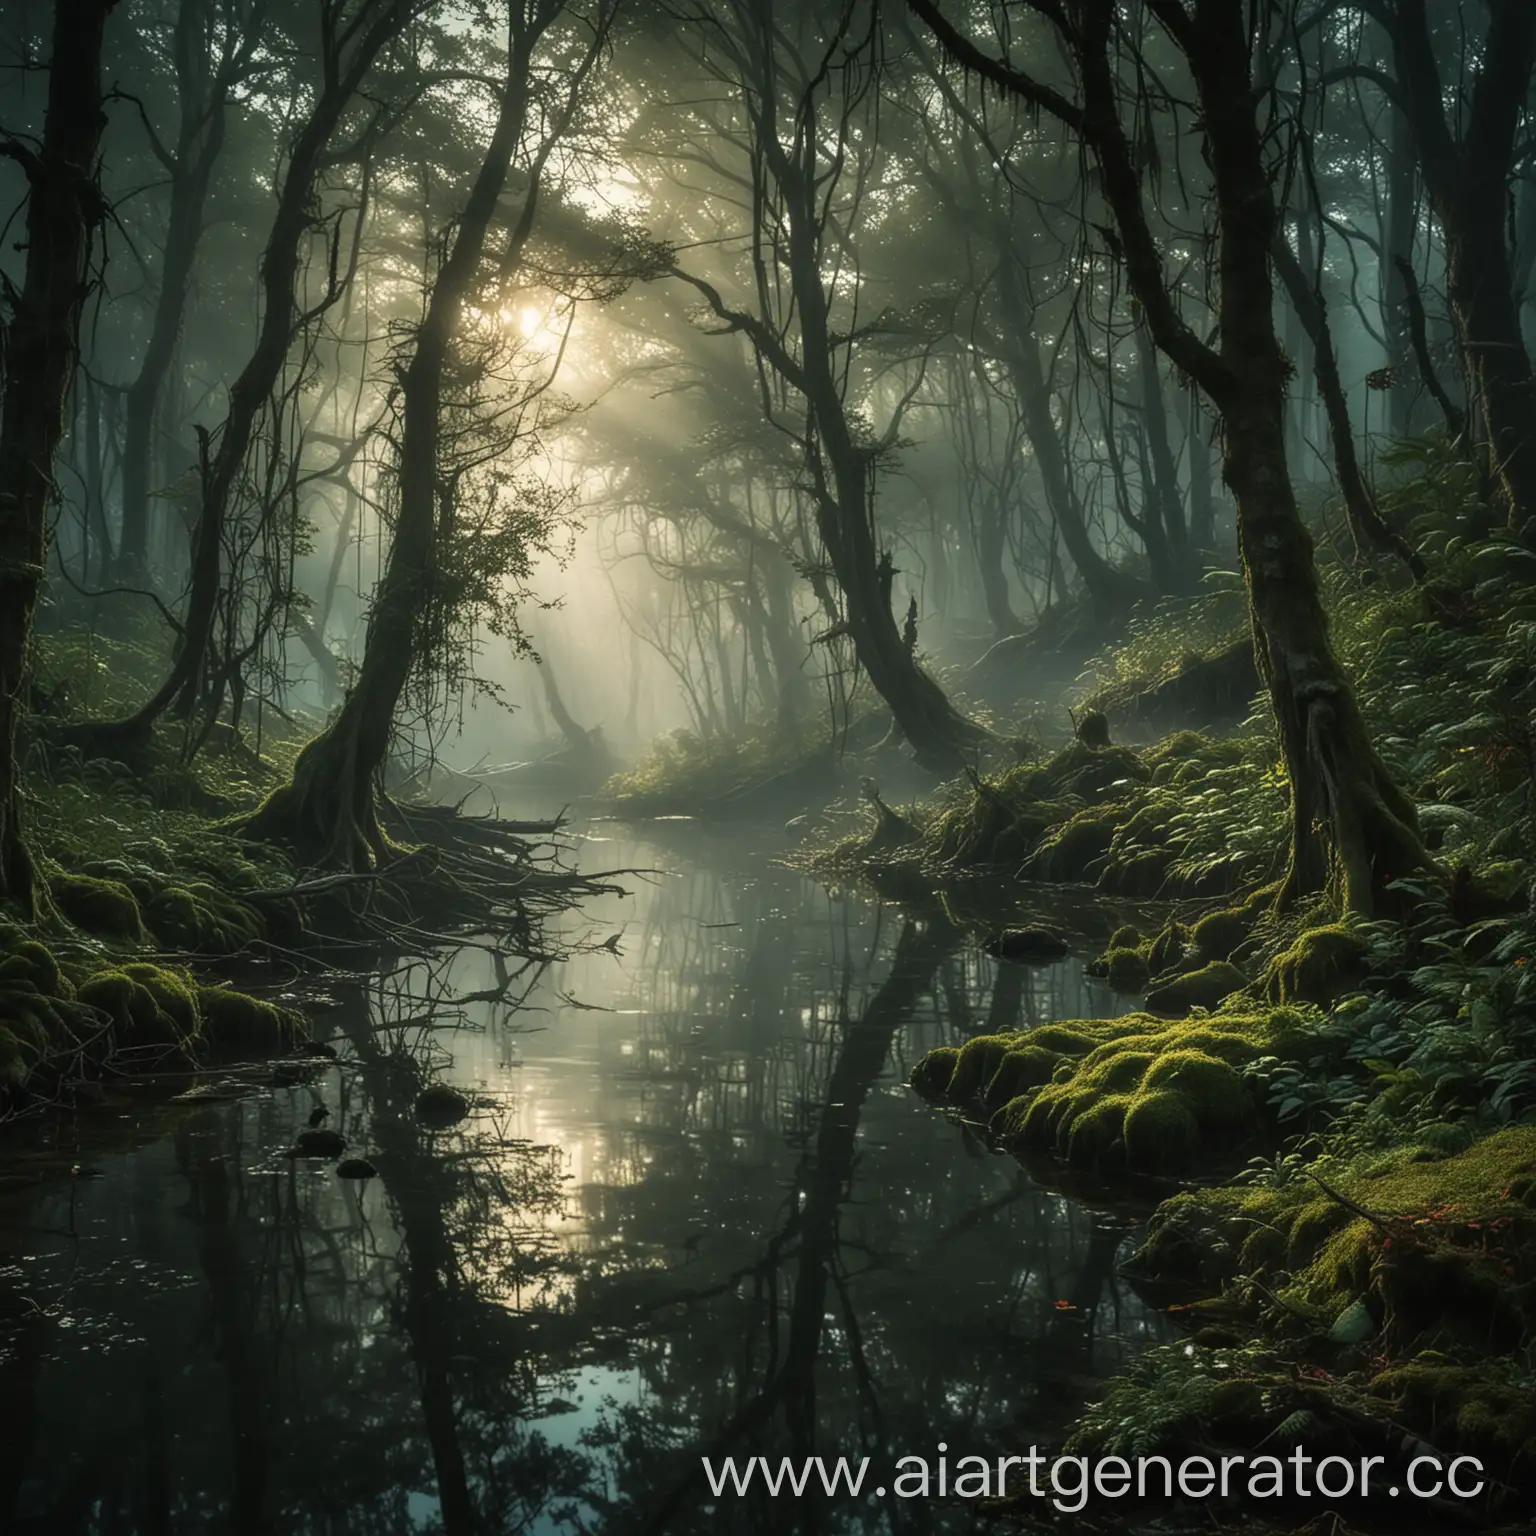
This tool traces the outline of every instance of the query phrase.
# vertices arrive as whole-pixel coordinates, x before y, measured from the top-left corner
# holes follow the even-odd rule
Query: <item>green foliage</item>
[[[1105,1397],[1080,1416],[1064,1447],[1066,1454],[1137,1458],[1158,1455],[1191,1443],[1211,1443],[1213,1428],[1219,1424],[1227,1441],[1263,1418],[1264,1399],[1260,1387],[1252,1378],[1259,1351],[1196,1348],[1186,1345],[1163,1345],[1147,1350],[1111,1385]]]

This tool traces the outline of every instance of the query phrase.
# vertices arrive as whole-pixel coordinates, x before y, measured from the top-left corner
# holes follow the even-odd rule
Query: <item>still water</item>
[[[975,1520],[965,1501],[877,1498],[872,1489],[903,1455],[1008,1455],[1050,1438],[1097,1379],[1163,1332],[1161,1322],[1113,1273],[1135,1214],[1054,1194],[910,1094],[903,1079],[922,1051],[998,1025],[1118,1011],[1075,961],[1040,971],[996,966],[948,933],[906,925],[894,910],[836,896],[739,847],[678,838],[656,845],[582,838],[581,865],[658,870],[564,920],[567,939],[587,950],[548,966],[517,1005],[486,948],[352,981],[314,1021],[342,1056],[310,1074],[279,1071],[242,1096],[157,1121],[108,1144],[89,1115],[57,1133],[98,1176],[52,1179],[0,1208],[0,1527],[27,1533],[272,1533],[276,1536],[747,1531],[968,1531]],[[700,1457],[814,1454],[872,1459],[862,1497],[710,1496]],[[376,1176],[359,1184],[283,1154],[321,1107]],[[460,1124],[433,1130],[414,1111],[421,1086],[437,1079],[463,1088],[473,1107]]]

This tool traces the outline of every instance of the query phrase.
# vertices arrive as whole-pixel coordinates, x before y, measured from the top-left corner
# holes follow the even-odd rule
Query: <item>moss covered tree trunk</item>
[[[376,593],[358,677],[335,720],[299,755],[291,782],[274,793],[247,823],[248,834],[286,843],[316,861],[345,868],[369,869],[389,854],[389,845],[378,819],[374,789],[387,759],[397,708],[415,665],[422,625],[433,597],[436,572],[440,480],[439,469],[444,377],[463,311],[481,283],[487,236],[528,118],[532,48],[559,10],[558,0],[538,0],[528,8],[515,3],[506,79],[500,94],[494,130],[457,225],[450,250],[434,281],[401,388],[401,441],[398,468],[398,509],[388,561]]]
[[[1239,543],[1251,606],[1256,658],[1269,689],[1290,790],[1292,835],[1282,902],[1323,887],[1333,864],[1344,909],[1371,913],[1386,882],[1431,863],[1416,830],[1413,806],[1392,779],[1373,747],[1351,685],[1331,647],[1311,540],[1297,504],[1285,450],[1286,359],[1275,329],[1272,260],[1281,225],[1250,77],[1252,41],[1241,13],[1218,0],[1199,0],[1193,22],[1181,36],[1200,97],[1219,214],[1220,354],[1208,380],[1225,429],[1224,477],[1237,502]]]
[[[37,149],[0,135],[0,152],[19,162],[28,180],[25,272],[4,331],[5,388],[0,407],[0,899],[31,917],[35,908],[35,877],[23,830],[20,787],[20,723],[26,700],[32,623],[44,576],[48,507],[54,491],[54,462],[64,430],[68,398],[77,363],[79,322],[90,283],[89,267],[94,228],[104,214],[96,172],[103,120],[100,68],[105,22],[114,0],[55,0],[47,103],[41,143]]]

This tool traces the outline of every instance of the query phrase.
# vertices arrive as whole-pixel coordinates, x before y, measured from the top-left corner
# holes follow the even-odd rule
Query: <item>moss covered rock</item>
[[[230,955],[249,947],[263,936],[263,917],[250,905],[204,881],[163,887],[145,904],[143,917],[161,944],[194,953]]]
[[[910,1086],[925,1098],[936,1100],[946,1096],[959,1056],[959,1050],[953,1047],[940,1047],[926,1053],[915,1066],[909,1078]]]
[[[1229,960],[1234,952],[1247,938],[1254,924],[1256,914],[1242,907],[1213,911],[1197,921],[1190,933],[1195,958],[1202,964]]]
[[[50,896],[57,910],[76,927],[93,935],[134,943],[142,942],[145,936],[138,902],[132,890],[119,880],[78,873],[62,873],[51,876],[47,883]]]
[[[1176,1172],[1192,1163],[1199,1146],[1200,1125],[1184,1095],[1177,1091],[1152,1089],[1136,1096],[1132,1101],[1124,1121],[1125,1158],[1130,1167],[1150,1173]]]
[[[1205,1153],[1235,1147],[1258,1121],[1259,1110],[1239,1070],[1262,1055],[1285,1055],[1301,1049],[1307,1037],[1300,1017],[1288,1009],[1257,1009],[1177,1023],[1145,1013],[1107,1020],[1073,1021],[1007,1035],[981,1036],[959,1049],[932,1053],[920,1063],[912,1079],[927,1093],[989,1118],[991,1132],[1018,1152],[1050,1152],[1076,1165],[1154,1173],[1178,1172]]]
[[[1146,1002],[1150,1009],[1173,1016],[1184,1016],[1196,1008],[1214,1010],[1228,996],[1243,989],[1247,983],[1243,973],[1228,961],[1215,961],[1162,983],[1148,992]]]
[[[302,1024],[297,1015],[276,1005],[224,987],[203,986],[198,989],[197,1001],[202,1017],[205,1037],[213,1047],[246,1051],[275,1051],[291,1047],[303,1036]]]
[[[1289,949],[1273,958],[1262,981],[1267,996],[1274,1002],[1327,1004],[1352,989],[1364,976],[1368,946],[1363,936],[1350,926],[1340,923],[1308,929],[1299,935]]]
[[[1111,988],[1118,992],[1133,993],[1144,991],[1150,979],[1150,968],[1144,955],[1136,948],[1111,948],[1103,959],[1103,974]]]

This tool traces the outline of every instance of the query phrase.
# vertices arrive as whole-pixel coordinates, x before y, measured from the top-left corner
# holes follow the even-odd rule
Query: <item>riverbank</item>
[[[1103,716],[1079,717],[1079,738],[1051,758],[958,785],[928,804],[877,807],[869,829],[811,853],[820,870],[894,889],[993,882],[1003,904],[1017,882],[1065,882],[1170,901],[1166,921],[1117,931],[1090,968],[1140,1005],[1128,1015],[989,1034],[929,1054],[913,1071],[913,1086],[1024,1158],[1048,1155],[1085,1171],[1201,1180],[1161,1206],[1126,1270],[1143,1288],[1178,1302],[1189,1337],[1140,1359],[1066,1438],[1080,1454],[1208,1454],[1274,1449],[1382,1456],[1394,1476],[1414,1454],[1478,1456],[1488,1476],[1482,1498],[1456,1514],[1484,1527],[1526,1516],[1536,1501],[1536,989],[1529,976],[1536,943],[1530,875],[1536,616],[1528,552],[1498,540],[1436,552],[1452,583],[1432,591],[1334,583],[1330,608],[1376,742],[1410,795],[1441,874],[1395,886],[1379,921],[1343,920],[1325,897],[1281,915],[1273,907],[1286,802],[1263,711],[1228,738],[1178,733],[1137,750],[1109,741]],[[1381,1504],[1343,1506],[1363,1525],[1389,1519]]]
[[[209,741],[191,742],[175,723],[161,727],[130,763],[85,755],[69,741],[80,720],[123,717],[142,701],[141,676],[154,675],[135,640],[84,631],[40,639],[36,689],[39,704],[26,776],[29,840],[37,864],[39,903],[34,921],[0,923],[0,1117],[99,1098],[103,1081],[126,1076],[193,1079],[204,1067],[305,1051],[312,1031],[291,996],[269,1000],[301,977],[310,985],[361,952],[430,953],[473,931],[492,931],[512,973],[531,957],[544,955],[543,919],[611,885],[565,868],[552,822],[522,823],[457,815],[453,807],[393,798],[384,814],[399,855],[386,871],[303,870],[283,847],[245,835],[243,820],[291,774],[293,762],[323,722],[287,712],[250,710],[242,733],[221,725]]]

